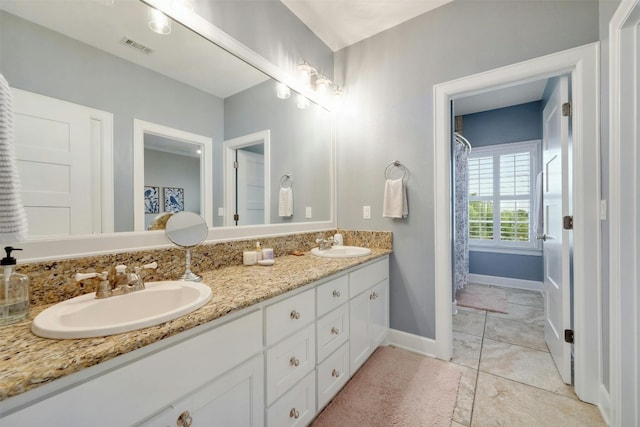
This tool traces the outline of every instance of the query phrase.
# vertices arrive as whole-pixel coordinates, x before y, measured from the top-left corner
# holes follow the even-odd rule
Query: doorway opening
[[[574,248],[573,257],[575,282],[580,284],[574,295],[575,367],[575,391],[580,399],[592,403],[597,403],[601,364],[601,324],[598,305],[599,285],[599,219],[597,209],[600,197],[598,119],[598,44],[591,44],[449,82],[436,85],[434,89],[435,165],[435,228],[436,332],[436,355],[447,360],[452,356],[452,299],[451,188],[451,137],[453,130],[450,108],[451,101],[466,96],[516,86],[520,84],[569,74],[574,99],[573,116],[574,161],[570,168],[573,180]],[[598,331],[598,339],[585,339],[593,335],[593,331]]]

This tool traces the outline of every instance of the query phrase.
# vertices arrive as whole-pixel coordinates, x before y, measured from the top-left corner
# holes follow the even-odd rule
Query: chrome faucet
[[[320,238],[316,239],[316,243],[318,243],[320,251],[321,250],[326,250],[331,249],[331,247],[335,244],[333,236],[328,238]]]
[[[100,281],[96,289],[96,298],[100,299],[129,293],[145,289],[143,278],[142,280],[141,270],[146,269],[153,269],[157,268],[157,263],[153,262],[134,269],[135,273],[126,273],[126,265],[117,265],[115,268],[116,272],[112,284],[109,280],[109,273],[105,271],[101,273],[76,273],[75,280],[79,282],[89,279],[98,278]]]

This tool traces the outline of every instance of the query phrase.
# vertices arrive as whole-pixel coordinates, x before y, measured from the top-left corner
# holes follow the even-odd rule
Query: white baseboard
[[[494,285],[511,288],[542,292],[542,282],[521,279],[507,278],[503,277],[474,274],[469,274],[469,282],[490,285]]]
[[[390,329],[387,338],[388,344],[397,347],[435,358],[437,353],[436,348],[436,342],[435,340],[397,330]]]
[[[610,395],[608,391],[603,384],[600,384],[599,389],[599,395],[598,408],[603,419],[606,425],[609,426],[610,424]]]

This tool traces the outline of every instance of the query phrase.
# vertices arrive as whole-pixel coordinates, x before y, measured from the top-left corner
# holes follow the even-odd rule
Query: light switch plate
[[[305,218],[312,218],[312,208],[310,207],[306,207],[305,210]]]
[[[363,206],[363,219],[371,219],[371,206]]]
[[[218,209],[218,215],[219,217],[223,217],[224,215],[224,208],[220,207]]]

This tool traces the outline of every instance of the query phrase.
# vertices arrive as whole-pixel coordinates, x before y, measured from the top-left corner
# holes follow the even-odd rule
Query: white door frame
[[[145,231],[144,194],[144,134],[146,133],[181,141],[191,144],[198,145],[201,151],[200,156],[200,203],[202,215],[209,227],[213,226],[213,145],[212,138],[154,123],[133,118],[133,166],[134,170],[133,193],[134,231]]]
[[[450,101],[454,98],[516,85],[524,82],[570,74],[572,85],[573,113],[574,257],[574,318],[575,340],[574,348],[575,360],[575,391],[581,400],[597,403],[600,380],[601,334],[593,331],[600,331],[600,236],[599,211],[600,189],[599,140],[599,43],[594,43],[440,84],[434,86],[434,178],[436,185],[434,194],[435,224],[436,356],[449,361],[452,354],[452,343],[451,176],[450,140],[451,132]]]
[[[640,188],[638,181],[640,131],[638,122],[640,89],[638,81],[640,59],[639,50],[640,0],[623,0],[609,23],[609,92],[610,100],[609,124],[610,156],[610,199],[609,222],[610,226],[609,253],[610,273],[609,277],[610,295],[610,409],[609,420],[611,426],[640,425],[640,410],[637,405],[640,398],[640,385],[637,380],[640,369],[640,292],[638,288],[640,273],[638,264],[640,233],[638,214],[640,207]]]
[[[270,213],[271,209],[270,188],[270,130],[267,129],[238,137],[224,141],[223,157],[224,177],[224,200],[225,206],[224,210],[225,214],[224,221],[224,226],[234,226],[233,216],[235,212],[235,171],[234,167],[235,157],[235,150],[260,143],[264,144],[264,216],[264,225],[270,224]]]

